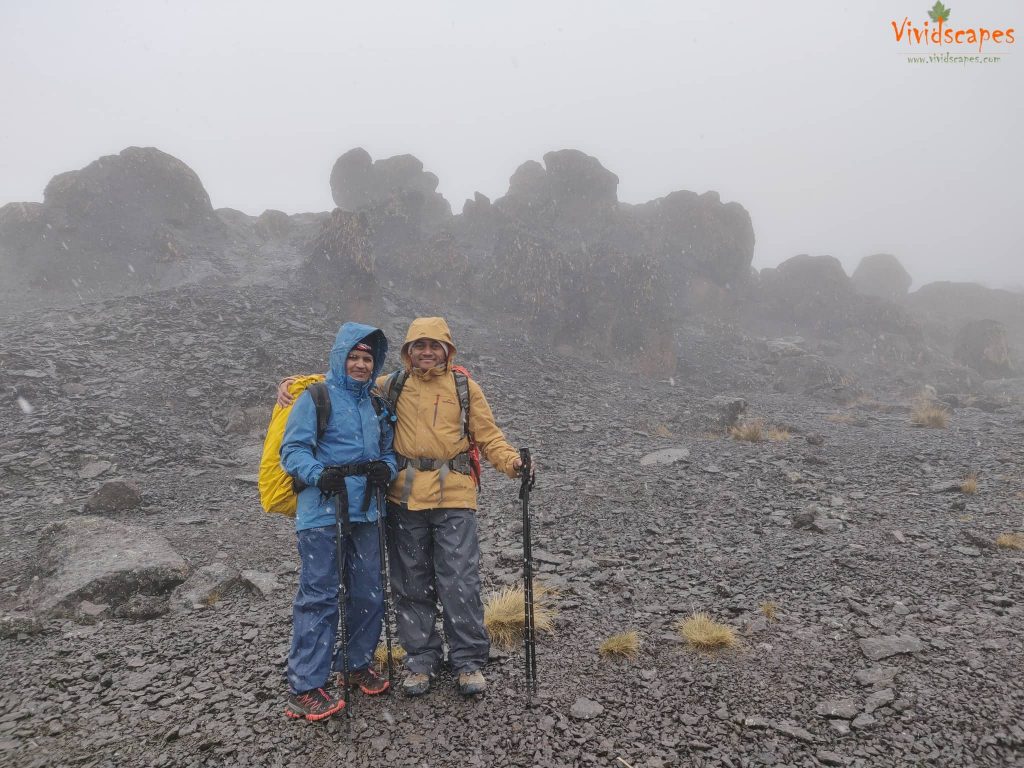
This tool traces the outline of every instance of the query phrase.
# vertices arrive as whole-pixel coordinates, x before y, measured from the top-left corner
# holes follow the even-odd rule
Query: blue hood
[[[383,369],[388,347],[386,337],[381,330],[365,324],[347,322],[340,327],[329,358],[330,366],[327,375],[327,381],[345,389],[367,393]],[[373,372],[368,382],[359,382],[347,376],[345,372],[347,356],[352,349],[358,342],[364,342],[370,345],[374,360]]]

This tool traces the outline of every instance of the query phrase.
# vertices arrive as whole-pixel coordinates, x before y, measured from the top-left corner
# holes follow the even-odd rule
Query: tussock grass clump
[[[387,671],[387,650],[386,643],[380,643],[374,651],[373,661],[379,674]],[[392,646],[392,658],[397,670],[402,661],[406,658],[407,654],[404,648],[399,644],[393,641]]]
[[[998,547],[1017,550],[1024,550],[1024,534],[1020,533],[1002,533],[997,538],[995,542]]]
[[[911,423],[915,426],[921,427],[943,429],[947,427],[949,412],[947,407],[925,395],[921,395],[915,400],[911,412]]]
[[[484,623],[493,644],[502,650],[512,650],[522,644],[525,619],[525,599],[522,584],[508,587],[487,596],[484,605]],[[534,625],[537,632],[553,633],[556,613],[550,604],[555,592],[551,589],[535,583],[533,591],[534,597]]]
[[[598,648],[599,655],[605,658],[634,659],[638,652],[640,644],[638,632],[633,630],[616,634],[605,639]]]
[[[760,605],[760,610],[761,612],[769,622],[773,622],[777,620],[777,613],[778,609],[776,603],[770,601],[766,601]]]
[[[737,440],[749,442],[762,442],[765,438],[764,422],[759,419],[729,428],[729,433],[732,438]]]
[[[674,437],[674,433],[664,424],[658,424],[654,431],[658,437],[666,438],[670,438]]]
[[[972,495],[976,493],[978,488],[978,476],[976,472],[972,472],[967,474],[960,484],[960,491],[965,494]]]
[[[790,431],[784,427],[773,427],[768,430],[767,435],[768,440],[774,442],[781,442],[788,441],[791,437]]]
[[[693,649],[709,651],[724,648],[732,648],[738,646],[738,641],[735,631],[732,627],[715,621],[705,613],[695,613],[690,616],[677,622],[677,630]]]

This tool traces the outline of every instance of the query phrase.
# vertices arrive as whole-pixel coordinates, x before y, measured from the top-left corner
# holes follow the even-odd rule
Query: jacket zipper
[[[436,428],[436,421],[438,412],[438,408],[440,395],[436,395],[433,422],[432,426]]]

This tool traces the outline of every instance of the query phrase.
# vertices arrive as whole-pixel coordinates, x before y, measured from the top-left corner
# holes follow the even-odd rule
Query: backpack
[[[265,512],[281,514],[292,518],[296,515],[298,490],[293,479],[280,464],[280,452],[287,420],[295,401],[301,393],[308,388],[315,404],[317,417],[317,439],[322,436],[331,415],[331,405],[324,375],[319,374],[299,377],[289,385],[289,392],[294,397],[293,404],[284,408],[275,404],[264,443],[258,478],[258,485],[261,504]]]
[[[302,481],[289,475],[280,464],[280,452],[287,421],[293,405],[303,391],[309,390],[316,409],[317,425],[317,441],[323,436],[332,413],[331,402],[324,375],[316,374],[297,377],[289,386],[289,391],[293,398],[293,404],[283,408],[275,404],[264,443],[258,478],[258,485],[261,504],[265,512],[294,517],[297,509],[297,496],[306,486]],[[379,419],[387,405],[374,395],[371,400]]]
[[[470,463],[470,474],[478,490],[480,489],[482,468],[480,449],[469,429],[469,394],[468,381],[471,377],[468,369],[459,365],[451,365],[459,400],[462,419],[463,435],[469,442],[469,447],[466,453]],[[397,417],[397,409],[398,399],[410,374],[409,370],[400,370],[390,375],[385,385],[384,394]]]

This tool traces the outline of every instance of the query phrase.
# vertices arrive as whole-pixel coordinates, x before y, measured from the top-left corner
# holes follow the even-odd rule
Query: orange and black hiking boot
[[[285,711],[287,717],[295,719],[305,719],[309,721],[317,721],[325,719],[345,708],[345,702],[332,696],[322,688],[318,688],[299,694],[290,694]]]
[[[358,687],[365,695],[375,695],[383,693],[389,689],[390,685],[388,678],[379,674],[371,667],[360,670],[356,670],[350,673],[349,678],[349,683],[352,688]],[[339,686],[343,686],[343,676],[339,673],[338,680]]]

